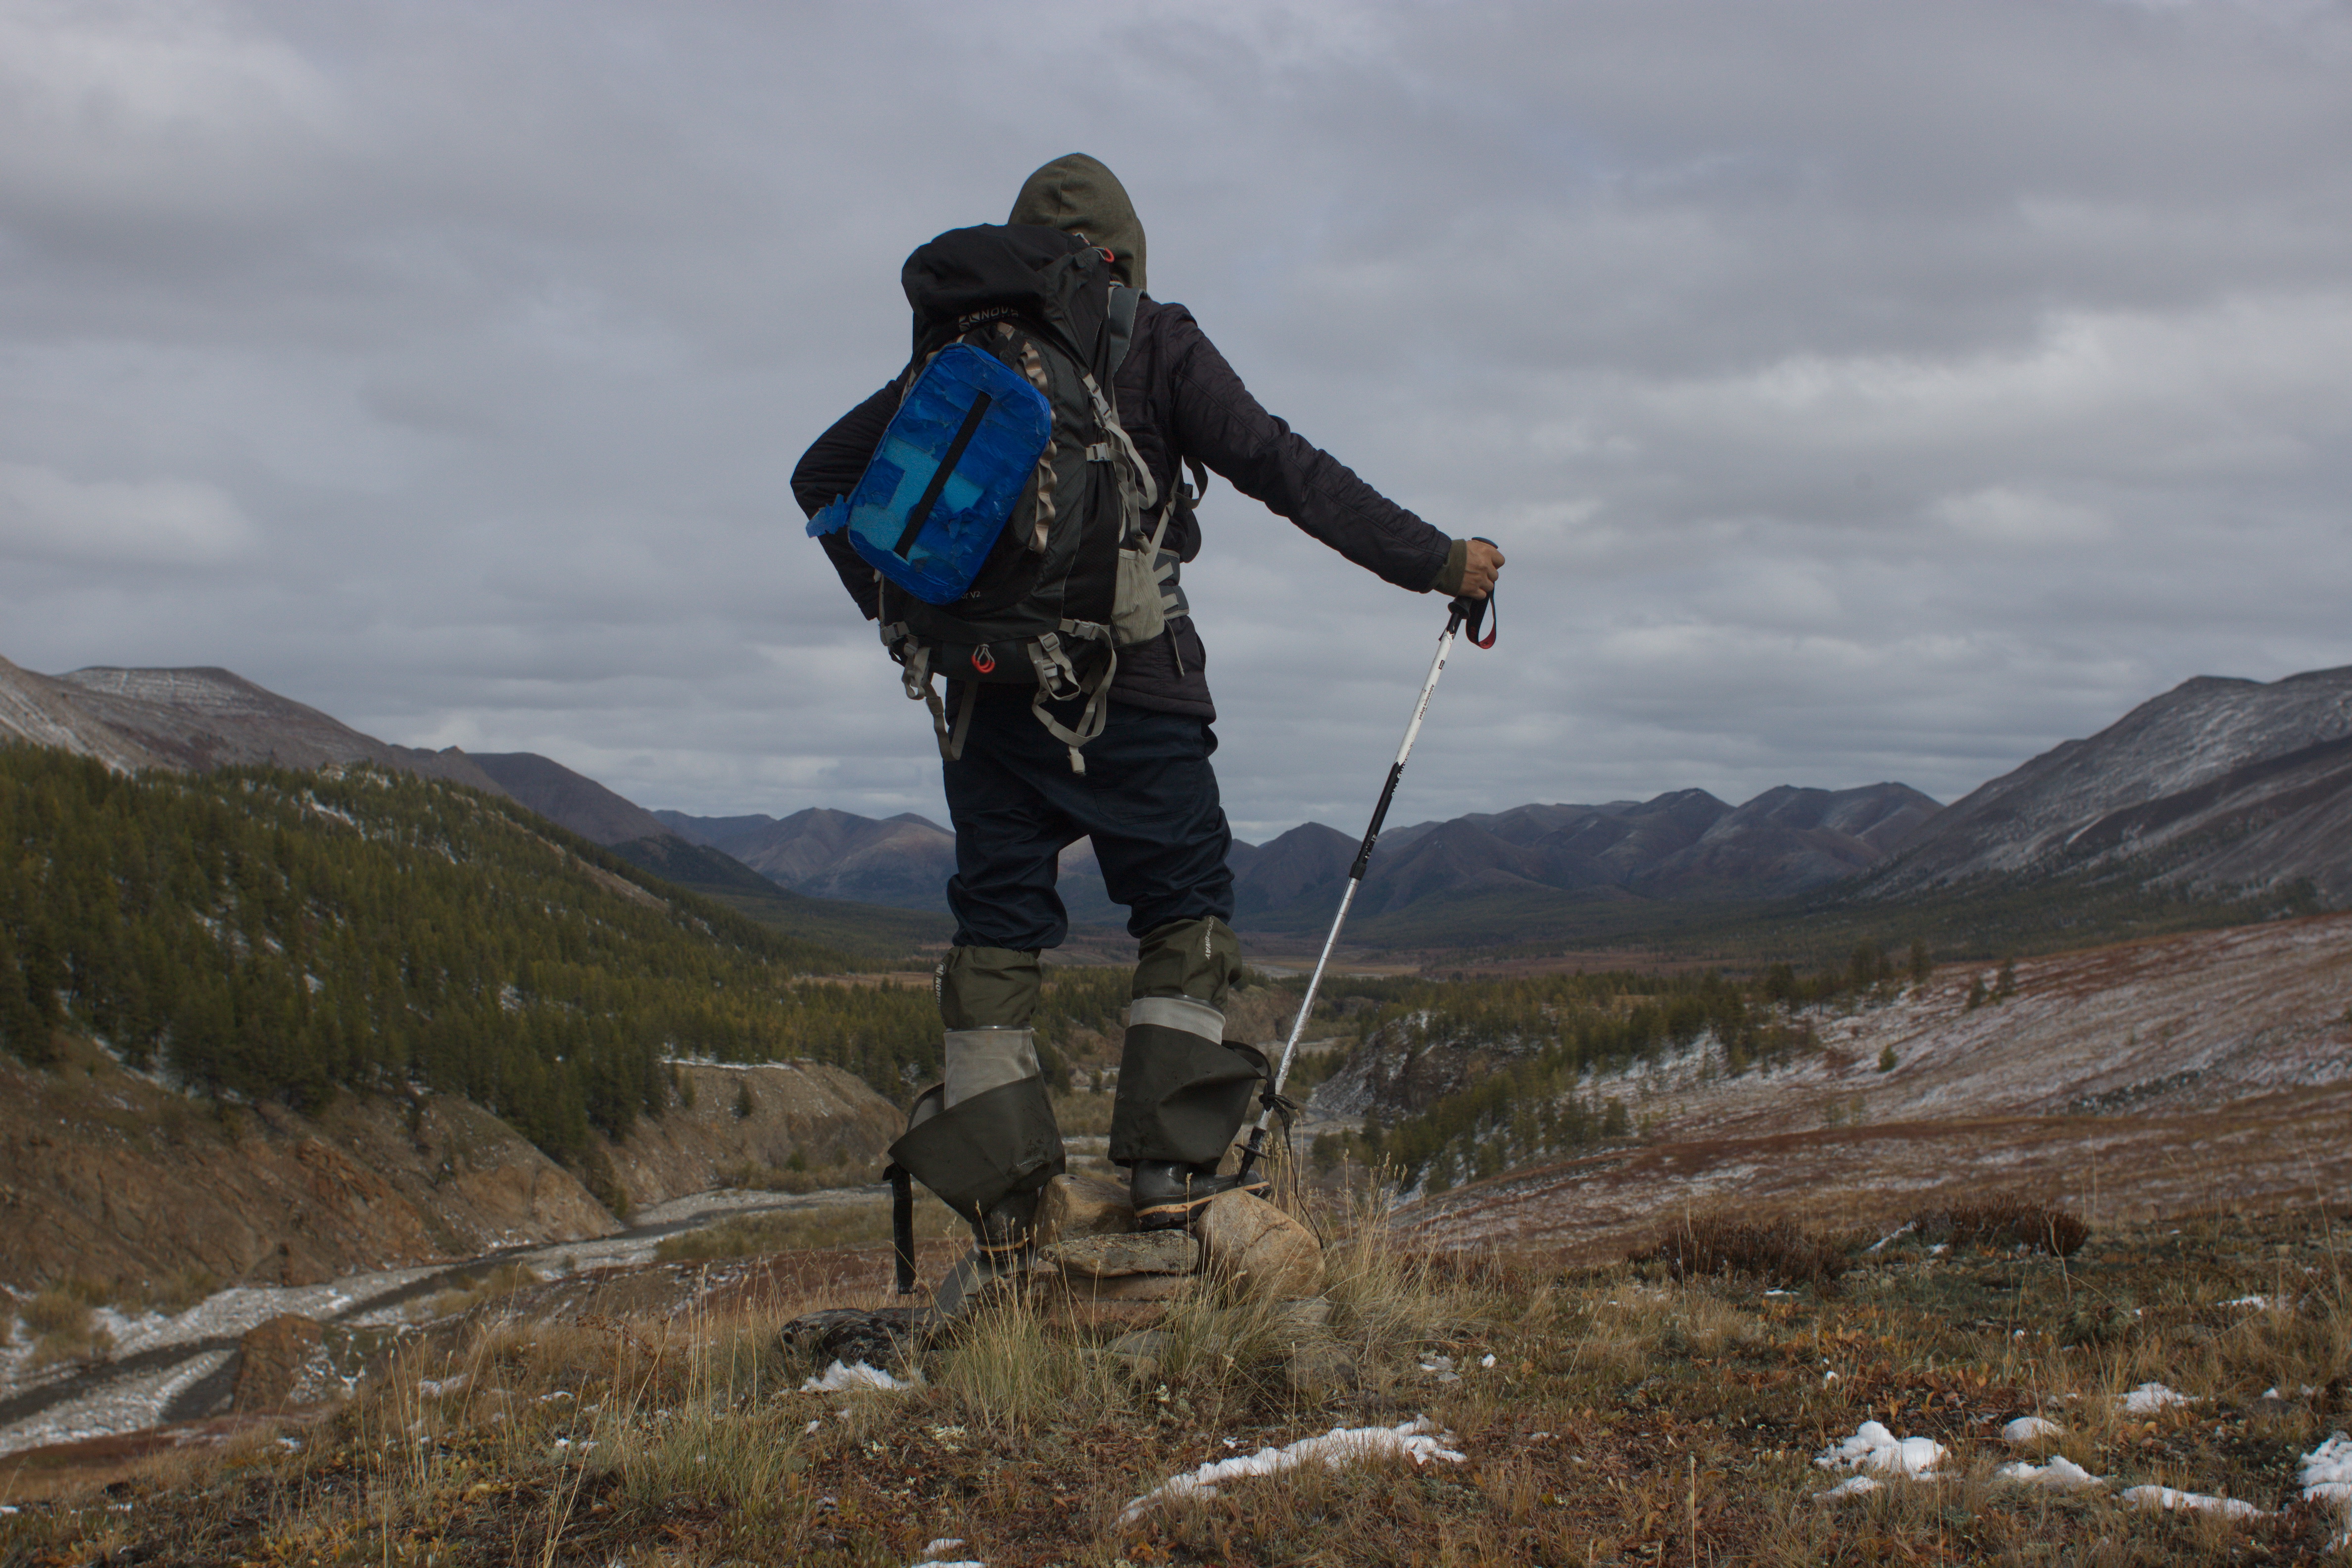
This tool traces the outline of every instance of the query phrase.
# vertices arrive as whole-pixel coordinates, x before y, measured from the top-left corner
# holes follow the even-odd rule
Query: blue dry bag
[[[835,499],[807,524],[812,536],[844,529],[857,554],[915,597],[933,605],[953,603],[969,590],[1017,507],[1052,435],[1051,404],[1021,373],[973,347],[957,342],[940,352],[918,375],[850,496]]]

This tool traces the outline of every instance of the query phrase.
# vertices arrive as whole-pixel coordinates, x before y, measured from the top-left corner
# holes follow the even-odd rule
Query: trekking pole
[[[1483,649],[1493,646],[1496,632],[1491,629],[1480,639],[1481,622],[1493,606],[1493,590],[1482,600],[1459,595],[1449,605],[1449,617],[1411,719],[1351,868],[1343,897],[1312,974],[1259,1117],[1241,1157],[1237,1173],[1246,1176],[1263,1154],[1265,1137],[1316,1000],[1320,983],[1353,899],[1366,873],[1369,861],[1455,636],[1466,624],[1470,644]]]

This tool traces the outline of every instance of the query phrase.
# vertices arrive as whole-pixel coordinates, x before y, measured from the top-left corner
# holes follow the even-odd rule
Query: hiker
[[[958,861],[946,892],[958,929],[935,979],[945,1029],[944,1083],[922,1094],[892,1157],[975,1226],[981,1261],[996,1269],[1024,1262],[1040,1188],[1064,1167],[1061,1139],[1033,1044],[1043,952],[1063,942],[1068,922],[1055,887],[1058,853],[1089,837],[1111,898],[1127,906],[1139,949],[1108,1152],[1127,1171],[1139,1228],[1187,1228],[1202,1205],[1236,1184],[1215,1171],[1250,1109],[1267,1064],[1256,1049],[1224,1037],[1223,1005],[1241,971],[1225,819],[1210,759],[1216,744],[1204,650],[1178,577],[1202,545],[1193,509],[1209,468],[1359,565],[1405,590],[1486,597],[1504,560],[1491,543],[1450,538],[1382,496],[1259,405],[1187,310],[1147,296],[1145,232],[1119,181],[1096,158],[1071,153],[1028,176],[1003,226],[951,231],[909,258],[904,281],[918,315],[916,363],[826,430],[797,464],[792,488],[847,590],[907,668],[908,695],[931,700]],[[1058,447],[1050,441],[997,553],[1018,556],[1030,517],[1038,548],[1072,501],[1136,513],[1121,560],[1141,563],[1140,604],[1122,579],[1118,610],[1132,637],[1053,608],[1021,652],[954,619],[968,604],[900,591],[914,576],[885,554],[902,512],[859,552],[848,497],[901,492],[857,487],[926,366],[925,347],[960,340],[1012,359],[1055,399],[1081,398],[1078,357],[1108,374],[1109,402],[1076,437],[1095,467],[1047,470]],[[1031,323],[1032,311],[988,305],[979,276],[1034,276],[1081,291],[1040,307],[1073,331],[1107,321],[1084,345]],[[976,402],[895,543],[903,561],[982,417]],[[1016,331],[1078,351],[1066,374],[1015,342]],[[950,674],[943,701],[929,686],[932,671]],[[925,310],[957,311],[926,331]],[[1086,637],[1112,646],[1067,655]]]

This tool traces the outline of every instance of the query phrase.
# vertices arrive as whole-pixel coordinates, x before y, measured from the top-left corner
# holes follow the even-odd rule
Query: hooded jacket
[[[1390,583],[1417,593],[1459,578],[1464,547],[1376,490],[1260,405],[1184,306],[1153,300],[1147,294],[1139,306],[1131,344],[1113,385],[1118,418],[1164,496],[1182,481],[1179,463],[1195,460],[1307,532]],[[1085,154],[1071,154],[1042,167],[1026,181],[1008,221],[1048,226],[1079,235],[1112,252],[1114,274],[1140,290],[1146,279],[1144,232],[1124,191],[1108,169]],[[1122,650],[1110,697],[1134,706],[1214,720],[1214,709],[1205,675],[1205,650],[1189,614],[1178,614],[1159,639]],[[809,517],[855,487],[898,405],[896,377],[823,434],[801,459],[791,479],[795,499]],[[877,617],[874,574],[839,533],[819,536],[845,586],[869,619]],[[1183,563],[1194,559],[1202,544],[1196,514],[1178,512],[1162,544]]]

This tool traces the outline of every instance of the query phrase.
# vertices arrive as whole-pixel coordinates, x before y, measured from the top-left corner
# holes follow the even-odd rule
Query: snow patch
[[[2142,1384],[2122,1397],[2122,1406],[2126,1413],[2137,1415],[2151,1415],[2168,1408],[2200,1403],[2200,1398],[2182,1394],[2156,1381]]]
[[[2074,1489],[2103,1487],[2108,1484],[2105,1479],[2094,1475],[2062,1456],[2053,1456],[2042,1467],[2021,1461],[2000,1467],[1996,1472],[1996,1478],[2055,1489]]]
[[[1322,1436],[1303,1438],[1282,1448],[1264,1447],[1254,1454],[1202,1465],[1197,1470],[1172,1477],[1160,1488],[1126,1504],[1117,1522],[1124,1526],[1141,1515],[1152,1503],[1166,1499],[1217,1495],[1221,1484],[1245,1477],[1275,1475],[1315,1460],[1335,1469],[1353,1461],[1400,1456],[1419,1466],[1433,1458],[1462,1464],[1467,1457],[1444,1446],[1452,1435],[1437,1431],[1425,1416],[1393,1427],[1337,1428]]]
[[[1813,1495],[1815,1501],[1826,1501],[1866,1494],[1879,1489],[1883,1483],[1867,1476],[1856,1475],[1834,1487]]]
[[[867,1388],[890,1391],[908,1389],[917,1384],[913,1379],[903,1380],[862,1361],[845,1364],[836,1358],[823,1373],[806,1379],[799,1391],[805,1393],[842,1392]]]
[[[2121,1495],[2123,1500],[2137,1508],[2186,1511],[2214,1511],[2234,1520],[2248,1520],[2266,1517],[2265,1510],[2242,1500],[2185,1491],[2160,1486],[2141,1486],[2126,1489]]]
[[[2302,1459],[2299,1477],[2306,1500],[2330,1502],[2352,1509],[2352,1437],[2339,1431]]]
[[[1815,1465],[1825,1469],[1851,1468],[1914,1479],[1931,1479],[1948,1454],[1944,1446],[1928,1437],[1896,1438],[1884,1424],[1873,1420],[1863,1423],[1853,1436],[1816,1457]]]

